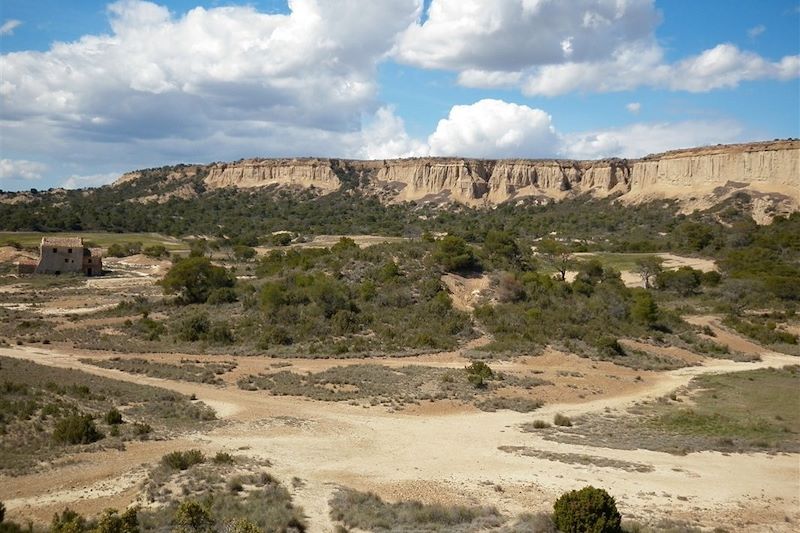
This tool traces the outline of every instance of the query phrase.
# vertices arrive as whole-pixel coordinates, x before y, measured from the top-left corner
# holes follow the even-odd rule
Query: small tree
[[[476,262],[473,250],[462,238],[448,235],[438,241],[436,249],[433,254],[434,261],[442,267],[446,272],[452,272],[470,270],[476,266]]]
[[[465,368],[468,381],[473,384],[477,388],[484,388],[486,385],[486,381],[493,378],[494,374],[490,367],[485,363],[481,361],[476,361]]]
[[[656,256],[648,256],[636,260],[635,265],[635,272],[639,273],[642,279],[644,289],[649,289],[651,286],[651,280],[663,271],[663,260]]]
[[[566,281],[566,272],[573,266],[574,262],[572,255],[568,249],[562,244],[552,239],[542,239],[537,246],[537,252],[541,254],[545,260],[558,274],[561,281]]]
[[[122,415],[118,409],[113,406],[106,414],[104,418],[106,423],[110,425],[118,425],[123,423],[123,419]]]
[[[56,442],[66,444],[88,444],[100,440],[103,436],[97,429],[90,415],[84,415],[74,414],[61,419],[57,422],[53,433],[53,437]]]
[[[175,263],[159,283],[166,294],[177,294],[182,303],[205,303],[209,295],[213,290],[225,287],[233,287],[235,283],[233,276],[224,268],[213,265],[209,259],[204,257],[191,257],[186,259],[182,259]]]
[[[631,318],[637,322],[647,325],[653,324],[658,318],[658,307],[650,293],[641,289],[636,289],[633,294],[634,300],[631,310]]]
[[[588,486],[582,489],[568,492],[559,497],[554,506],[553,520],[557,528],[564,533],[621,533],[621,516],[616,507],[615,500],[605,490]]]

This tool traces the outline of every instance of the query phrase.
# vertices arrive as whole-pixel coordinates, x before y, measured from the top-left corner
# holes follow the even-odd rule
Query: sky
[[[131,170],[181,163],[205,163],[255,157],[330,157],[372,159],[418,156],[448,156],[494,158],[633,158],[670,149],[702,145],[800,137],[800,1],[503,0],[324,0],[202,1],[1,0],[0,19],[0,191],[100,186]]]

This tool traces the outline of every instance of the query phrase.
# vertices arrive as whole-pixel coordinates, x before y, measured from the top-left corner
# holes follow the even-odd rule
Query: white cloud
[[[7,19],[0,27],[0,36],[13,35],[14,30],[22,24],[21,20],[11,19]]]
[[[597,60],[608,56],[619,44],[648,38],[660,18],[651,0],[573,0],[566,2],[531,0],[432,0],[426,20],[410,26],[400,37],[395,53],[399,60],[416,66],[454,70],[497,71],[515,72],[531,66],[563,62],[567,58],[577,61]]]
[[[394,114],[394,110],[390,107],[382,107],[376,113],[364,126],[362,134],[362,148],[358,156],[367,159],[387,159],[425,155],[428,151],[426,146],[421,141],[410,138],[406,131],[403,120]]]
[[[122,173],[120,172],[112,172],[108,173],[79,176],[81,175],[72,175],[63,182],[61,186],[67,189],[74,189],[103,186],[110,183],[117,179]]]
[[[766,31],[766,26],[759,24],[747,30],[747,34],[749,38],[754,39],[756,38]]]
[[[625,105],[626,109],[630,112],[634,114],[638,114],[640,112],[641,108],[641,103],[637,102],[632,102]]]
[[[787,56],[775,62],[725,43],[673,63],[668,63],[654,35],[660,16],[652,0],[578,0],[567,2],[547,2],[539,0],[432,0],[426,21],[415,23],[402,33],[393,53],[398,60],[415,66],[456,71],[460,85],[479,88],[518,87],[527,95],[555,96],[575,91],[594,92],[624,91],[643,86],[693,92],[701,92],[734,87],[744,81],[760,79],[789,79],[800,76],[798,65],[800,56]],[[750,29],[751,36],[756,36],[766,29],[762,26]]]
[[[435,131],[428,138],[430,155],[499,158],[547,156],[555,154],[558,148],[558,138],[549,115],[542,110],[494,99],[484,99],[470,105],[456,105],[451,108],[448,118],[440,120]]]
[[[22,180],[33,181],[41,179],[48,166],[40,162],[25,160],[4,159],[0,159],[0,181]]]
[[[618,49],[609,60],[600,62],[575,63],[571,62],[555,65],[550,65],[535,69],[524,79],[522,89],[526,95],[554,96],[574,91],[608,92],[629,90],[644,86],[692,92],[705,92],[722,88],[734,88],[744,81],[763,79],[787,80],[800,76],[800,56],[786,56],[779,62],[771,62],[754,53],[742,51],[732,44],[720,44],[697,55],[686,58],[674,64],[663,63],[663,51],[656,45],[637,45]]]
[[[232,159],[255,155],[347,155],[358,151],[362,115],[377,110],[376,66],[392,48],[396,35],[418,18],[422,0],[377,0],[371,1],[289,0],[289,14],[264,14],[249,6],[197,8],[177,17],[161,5],[138,0],[122,0],[109,6],[110,35],[87,35],[74,42],[53,44],[46,52],[27,51],[2,55],[3,79],[0,85],[0,126],[4,131],[4,153],[36,150],[94,173],[100,163],[114,167],[160,162]],[[86,167],[88,158],[94,158],[94,166]]]
[[[643,123],[633,124],[618,128],[568,134],[563,137],[562,154],[566,157],[577,159],[594,159],[610,157],[637,158],[649,154],[675,149],[722,143],[736,142],[742,139],[743,129],[738,123],[729,120],[711,121],[692,120],[674,123]]]

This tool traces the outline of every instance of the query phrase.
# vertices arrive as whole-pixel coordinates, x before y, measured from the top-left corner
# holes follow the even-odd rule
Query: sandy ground
[[[338,243],[341,238],[349,238],[353,240],[355,244],[362,248],[384,243],[404,242],[407,238],[373,235],[318,235],[313,237],[311,241],[300,243],[293,243],[285,247],[273,246],[262,246],[254,247],[259,254],[265,254],[274,250],[283,250],[291,248],[329,248]]]
[[[680,256],[668,253],[661,253],[659,254],[654,254],[663,260],[662,266],[667,269],[676,269],[683,266],[687,266],[705,272],[715,271],[718,270],[716,263],[710,259]],[[641,275],[633,271],[623,270],[620,272],[623,283],[628,287],[642,287],[643,283]],[[577,275],[577,271],[568,271],[566,274],[566,281],[573,282]],[[595,253],[576,253],[575,256],[586,258],[594,257]]]
[[[465,277],[450,273],[442,275],[442,281],[446,286],[451,295],[454,307],[459,310],[464,311],[471,311],[487,297],[491,282],[489,276]]]
[[[769,352],[719,328],[715,317],[697,317],[692,320],[717,330],[716,340],[742,351],[754,351],[763,357],[758,363],[739,363],[723,360],[702,360],[703,364],[648,376],[644,386],[609,390],[591,399],[548,404],[535,413],[523,414],[505,411],[493,413],[445,409],[396,413],[380,408],[367,409],[340,403],[324,403],[239,390],[233,386],[219,387],[136,376],[80,363],[75,354],[24,347],[1,348],[0,354],[64,368],[73,368],[117,379],[156,385],[188,394],[194,393],[218,411],[228,422],[206,434],[186,435],[183,441],[131,444],[123,451],[106,451],[79,457],[52,472],[0,479],[0,487],[11,518],[49,520],[54,508],[66,502],[84,512],[97,512],[110,505],[122,506],[133,500],[143,464],[151,463],[168,450],[197,446],[210,452],[225,450],[273,461],[273,472],[286,483],[295,475],[305,481],[305,486],[294,491],[295,500],[306,509],[313,532],[333,531],[326,503],[337,485],[372,490],[391,500],[413,498],[429,502],[496,505],[503,512],[514,514],[526,511],[549,510],[558,494],[590,483],[606,487],[615,495],[624,517],[650,520],[664,518],[696,520],[706,526],[723,526],[736,531],[792,531],[800,517],[800,462],[797,455],[698,453],[680,456],[642,450],[617,450],[555,443],[519,430],[519,424],[560,414],[574,415],[623,409],[640,401],[665,395],[700,374],[743,370],[796,363],[797,358]],[[631,472],[614,468],[575,465],[501,452],[499,446],[529,446],[538,450],[579,453],[652,465],[652,473]],[[552,353],[531,361],[573,369],[583,361],[586,371],[608,370],[593,362]],[[441,357],[440,363],[458,363],[458,353]]]

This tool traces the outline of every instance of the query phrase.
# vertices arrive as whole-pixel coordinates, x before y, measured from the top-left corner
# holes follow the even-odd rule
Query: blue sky
[[[384,158],[420,155],[479,157],[555,157],[568,158],[635,157],[672,148],[800,136],[800,1],[765,2],[612,0],[363,0],[165,1],[152,3],[139,0],[106,1],[4,0],[0,6],[0,190],[105,184],[127,170],[168,164],[276,156],[316,156]]]

